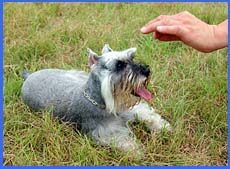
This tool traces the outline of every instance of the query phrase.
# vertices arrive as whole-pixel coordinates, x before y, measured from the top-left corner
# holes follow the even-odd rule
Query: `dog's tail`
[[[26,80],[30,74],[29,73],[28,71],[24,70],[22,74],[24,80]]]

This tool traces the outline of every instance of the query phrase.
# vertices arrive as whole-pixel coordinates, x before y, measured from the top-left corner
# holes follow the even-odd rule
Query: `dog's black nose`
[[[143,65],[141,68],[141,73],[147,77],[151,74],[150,73],[149,65]]]

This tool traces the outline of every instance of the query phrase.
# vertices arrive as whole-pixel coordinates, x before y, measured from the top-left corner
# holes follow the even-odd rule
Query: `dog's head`
[[[110,48],[108,44],[106,44],[102,50],[102,54],[100,58],[95,52],[94,53],[91,49],[87,49],[89,56],[89,65],[92,73],[93,73],[99,77],[101,84],[101,94],[105,102],[107,111],[113,113],[125,111],[137,103],[142,98],[146,100],[151,100],[151,93],[145,88],[149,78],[150,72],[149,66],[142,64],[138,63],[134,63],[133,60],[136,50],[136,48],[130,48],[126,50],[122,51],[115,51]]]

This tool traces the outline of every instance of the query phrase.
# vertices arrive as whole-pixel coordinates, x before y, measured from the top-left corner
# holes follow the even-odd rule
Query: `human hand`
[[[179,40],[192,47],[202,52],[210,52],[222,48],[227,47],[228,43],[228,21],[226,20],[222,23],[218,25],[210,25],[204,22],[197,18],[193,15],[186,11],[173,15],[163,15],[159,16],[145,25],[141,30],[142,33],[147,34],[155,31],[155,39],[162,41],[174,41]]]

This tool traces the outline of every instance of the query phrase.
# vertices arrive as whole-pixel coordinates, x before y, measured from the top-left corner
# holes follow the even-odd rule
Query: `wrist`
[[[214,34],[214,44],[215,44],[214,48],[215,48],[214,50],[223,48],[228,46],[228,24],[227,26],[228,22],[227,24],[228,21],[227,20],[217,25],[212,25]]]

